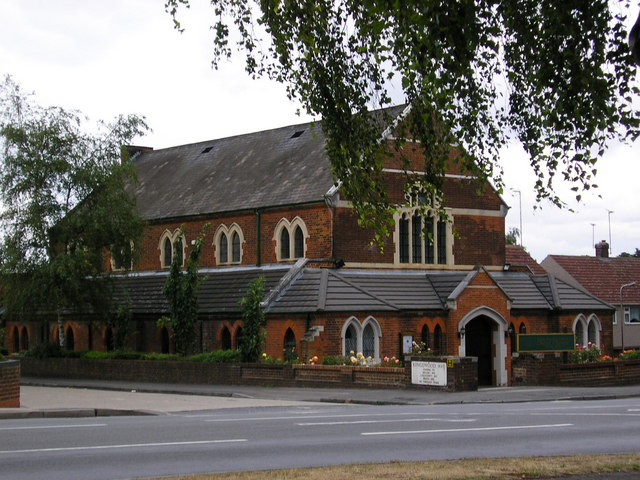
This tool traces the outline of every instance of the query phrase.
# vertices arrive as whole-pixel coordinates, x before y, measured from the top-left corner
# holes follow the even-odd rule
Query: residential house
[[[547,271],[571,285],[581,289],[607,302],[616,308],[613,324],[613,345],[615,350],[623,350],[627,348],[640,348],[640,258],[634,257],[609,257],[609,244],[604,240],[595,245],[595,256],[548,255],[541,263],[542,267]],[[582,325],[578,332],[579,341],[583,344],[588,340],[587,325]]]

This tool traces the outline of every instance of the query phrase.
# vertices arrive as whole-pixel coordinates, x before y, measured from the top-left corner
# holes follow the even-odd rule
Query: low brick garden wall
[[[0,408],[16,408],[20,407],[20,361],[15,360],[6,361],[0,362]]]
[[[581,364],[574,364],[564,363],[563,354],[530,354],[512,358],[513,385],[554,385],[587,387],[606,386],[619,386],[640,384],[640,360],[611,361]]]
[[[123,381],[164,383],[246,385],[282,387],[379,388],[422,388],[449,391],[477,389],[477,364],[469,359],[458,359],[450,361],[450,365],[447,385],[441,386],[411,385],[411,362],[406,362],[405,367],[399,368],[274,364],[245,364],[205,363],[181,361],[146,361],[138,360],[53,358],[41,359],[26,357],[22,359],[22,375],[27,377],[93,379]],[[432,357],[427,361],[437,361],[446,362],[446,359],[436,359]]]

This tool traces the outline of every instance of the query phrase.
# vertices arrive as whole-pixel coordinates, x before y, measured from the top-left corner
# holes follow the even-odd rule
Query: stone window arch
[[[602,329],[600,322],[598,318],[594,313],[589,318],[587,324],[587,341],[598,346],[600,345],[600,333]]]
[[[177,229],[172,232],[165,230],[162,235],[159,244],[161,268],[170,268],[175,255],[179,256],[177,258],[180,265],[184,265],[186,240],[182,234],[180,229]]]
[[[214,241],[216,261],[217,265],[232,264],[238,264],[242,263],[244,239],[242,230],[236,222],[229,227],[224,224],[219,225],[214,235]]]
[[[405,196],[407,206],[398,210],[394,215],[394,221],[396,226],[393,237],[395,246],[394,263],[398,265],[453,265],[453,230],[451,214],[447,220],[440,218],[438,210],[438,201],[433,197],[430,201],[424,192],[418,191],[420,187],[410,187],[410,191]]]
[[[581,314],[574,320],[573,329],[575,337],[575,343],[581,346],[586,346],[589,342],[587,334],[588,334],[587,322],[585,316]]]
[[[274,238],[276,245],[276,259],[278,262],[283,261],[294,260],[306,257],[307,241],[309,234],[305,222],[299,217],[295,217],[291,222],[283,217],[277,224],[275,229]]]
[[[365,319],[362,323],[355,317],[351,317],[344,323],[341,334],[343,348],[342,349],[343,355],[348,356],[353,354],[350,352],[361,353],[366,357],[372,357],[375,361],[379,361],[380,357],[380,339],[382,335],[381,329],[376,319],[370,316]]]

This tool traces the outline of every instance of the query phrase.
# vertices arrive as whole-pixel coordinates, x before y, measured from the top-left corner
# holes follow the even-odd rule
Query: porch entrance
[[[465,329],[465,348],[466,356],[478,357],[478,386],[485,386],[495,385],[494,369],[493,364],[494,353],[493,342],[493,333],[497,326],[493,320],[485,316],[478,316],[466,324]]]

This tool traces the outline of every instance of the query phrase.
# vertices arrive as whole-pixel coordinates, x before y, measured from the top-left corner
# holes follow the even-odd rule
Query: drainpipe
[[[256,209],[255,214],[256,212],[256,266],[261,267],[261,214],[260,209]]]

